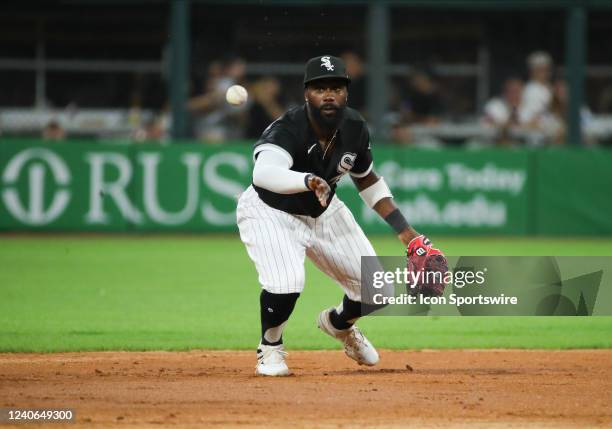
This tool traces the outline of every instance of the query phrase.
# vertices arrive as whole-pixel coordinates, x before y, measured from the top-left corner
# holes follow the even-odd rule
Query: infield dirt
[[[497,350],[487,351],[381,351],[380,365],[373,368],[359,367],[338,351],[290,351],[287,361],[294,375],[282,378],[261,378],[254,375],[255,351],[114,352],[40,354],[0,354],[0,407],[23,408],[73,408],[76,413],[76,423],[55,424],[51,427],[241,427],[463,427],[612,427],[612,350],[540,351]],[[43,425],[29,424],[15,427],[34,427]]]

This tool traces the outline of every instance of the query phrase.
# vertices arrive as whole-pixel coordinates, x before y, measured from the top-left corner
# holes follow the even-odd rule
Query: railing
[[[143,123],[155,118],[155,112],[150,110],[128,109],[97,109],[59,110],[15,108],[0,110],[0,134],[16,136],[23,135],[39,135],[45,126],[51,121],[57,121],[70,137],[112,138],[130,139]],[[407,128],[416,141],[429,137],[445,142],[466,141],[479,140],[486,143],[495,140],[496,130],[475,119],[458,122],[445,122],[435,125],[414,125]],[[593,115],[584,125],[585,136],[601,141],[612,139],[612,115]],[[541,140],[538,132],[521,129],[513,129],[510,134],[524,141],[535,142]],[[161,122],[169,126],[170,120],[169,114],[161,115]]]

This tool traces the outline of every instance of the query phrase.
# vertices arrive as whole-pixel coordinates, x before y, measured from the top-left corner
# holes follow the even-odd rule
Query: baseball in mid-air
[[[229,87],[226,93],[226,99],[228,103],[232,105],[237,106],[243,105],[247,101],[248,97],[248,92],[243,86],[239,85],[234,85]]]

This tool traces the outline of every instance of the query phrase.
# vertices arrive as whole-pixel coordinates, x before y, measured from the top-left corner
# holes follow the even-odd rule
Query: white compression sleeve
[[[383,177],[381,176],[378,181],[373,184],[369,187],[361,191],[360,194],[361,197],[368,207],[373,208],[377,202],[384,198],[394,198],[390,190]]]
[[[282,154],[271,150],[262,150],[257,156],[253,172],[253,183],[257,186],[276,193],[283,194],[289,194],[309,191],[304,182],[307,173],[296,172],[289,169],[291,165],[290,160]]]

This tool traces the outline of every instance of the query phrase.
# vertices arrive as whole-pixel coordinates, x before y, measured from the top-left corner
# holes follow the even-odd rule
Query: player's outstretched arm
[[[304,192],[309,190],[314,192],[321,205],[325,207],[331,191],[331,188],[325,180],[311,173],[302,173],[290,170],[291,162],[289,158],[280,152],[271,150],[263,150],[258,154],[253,172],[253,184],[264,189],[281,194],[288,194]]]
[[[427,271],[432,271],[445,273],[448,269],[447,260],[439,249],[434,248],[430,240],[416,232],[408,223],[393,200],[391,193],[383,178],[377,176],[373,171],[363,178],[353,177],[353,181],[360,192],[360,195],[366,204],[377,212],[396,232],[400,241],[406,246],[407,266],[410,272]],[[414,293],[430,296],[442,296],[445,284],[441,281],[431,281],[427,280],[412,286]]]
[[[395,231],[403,244],[408,247],[411,241],[419,236],[419,233],[414,230],[408,223],[393,200],[391,193],[383,178],[378,176],[373,170],[368,175],[362,178],[352,177],[352,179],[360,193],[360,195],[366,204],[378,213]]]

